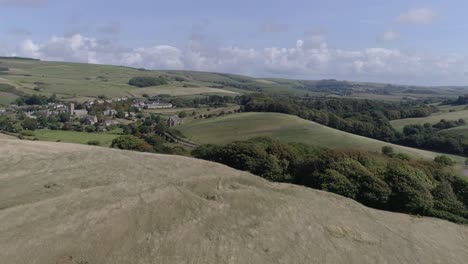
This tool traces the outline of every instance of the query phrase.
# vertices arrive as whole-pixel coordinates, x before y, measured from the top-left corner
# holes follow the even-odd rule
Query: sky
[[[169,1],[149,0],[0,0],[0,55],[33,57],[44,60],[123,65],[140,68],[226,72],[261,77],[275,77],[301,79],[332,79],[427,85],[468,85],[468,15],[468,1],[456,0],[435,1],[387,0],[332,0],[324,1],[306,0],[270,1],[258,0],[173,0]]]

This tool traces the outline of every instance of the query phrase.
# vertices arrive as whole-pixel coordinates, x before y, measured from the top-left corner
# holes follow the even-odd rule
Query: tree
[[[23,130],[24,129],[29,130],[33,130],[32,131],[37,129],[37,123],[36,119],[28,118],[26,118],[22,123]]]
[[[188,114],[184,111],[181,112],[177,115],[181,118],[185,118],[187,115]]]
[[[128,84],[132,86],[140,87],[140,88],[152,86],[164,85],[168,83],[167,82],[163,77],[159,76],[160,77],[145,76],[141,76],[139,77],[134,77],[129,80]]]
[[[433,206],[433,198],[430,191],[431,187],[431,183],[428,181],[428,177],[421,170],[404,165],[400,163],[396,163],[392,164],[389,164],[385,173],[385,180],[391,188],[392,192],[389,199],[388,205],[391,210],[406,212],[417,214],[426,214]]]
[[[114,139],[113,140],[111,146],[113,148],[117,148],[127,150],[133,150],[143,152],[152,152],[153,149],[152,146],[147,143],[141,139],[134,136],[128,135],[123,135],[125,136],[120,136]]]
[[[390,146],[383,146],[382,149],[382,153],[387,156],[393,156],[394,152],[393,148]]]

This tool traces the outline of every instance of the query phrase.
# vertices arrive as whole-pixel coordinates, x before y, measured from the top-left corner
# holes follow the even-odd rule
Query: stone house
[[[83,119],[84,124],[89,125],[93,125],[97,123],[98,121],[96,116],[94,115],[86,115]]]
[[[170,127],[174,127],[180,124],[181,123],[181,119],[176,115],[174,115],[170,117],[169,118],[167,121],[167,126]]]

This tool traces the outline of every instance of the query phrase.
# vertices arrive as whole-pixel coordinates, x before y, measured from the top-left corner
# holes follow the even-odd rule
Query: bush
[[[448,166],[452,166],[456,164],[456,162],[447,156],[445,155],[441,155],[434,158],[434,162],[435,162],[442,165]]]
[[[392,156],[394,153],[394,151],[392,147],[390,146],[383,146],[382,149],[382,153],[387,156]]]
[[[21,135],[26,136],[31,136],[31,137],[35,136],[35,133],[34,132],[29,130],[24,130],[26,131],[22,131],[21,134]]]
[[[154,86],[163,85],[167,84],[167,81],[162,77],[140,76],[142,77],[134,77],[129,80],[128,84],[132,86],[141,87],[139,88]]]
[[[116,138],[112,141],[111,147],[113,148],[117,148],[127,150],[133,150],[143,152],[153,152],[153,147],[149,144],[141,139],[134,136],[126,135],[122,136],[120,136]]]
[[[398,153],[396,154],[392,157],[402,160],[407,161],[411,160],[411,158],[408,154],[402,153]]]
[[[27,118],[21,123],[23,124],[21,124],[24,129],[28,130],[32,130],[32,131],[36,129],[38,124],[36,119],[28,118]]]
[[[100,141],[96,140],[91,140],[86,143],[89,145],[99,146],[100,145]]]

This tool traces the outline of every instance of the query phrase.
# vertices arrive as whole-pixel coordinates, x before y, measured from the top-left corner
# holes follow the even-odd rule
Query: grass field
[[[117,133],[93,133],[73,131],[53,130],[37,130],[33,132],[37,138],[42,141],[58,141],[72,143],[83,144],[87,144],[91,140],[96,140],[100,142],[100,146],[106,146],[106,147],[110,146],[113,139],[120,135]]]
[[[444,130],[443,129],[443,134],[444,133],[456,136],[459,135],[463,135],[467,137],[468,137],[468,125],[463,125],[465,126],[461,126],[448,129]]]
[[[262,136],[267,136],[287,142],[299,142],[319,146],[331,148],[353,148],[366,150],[380,152],[382,147],[388,145],[393,147],[395,151],[405,153],[417,158],[431,159],[440,154],[433,152],[396,145],[360,136],[333,129],[295,116],[275,113],[242,113],[240,114],[234,114],[221,117],[199,120],[184,124],[177,128],[187,137],[194,142],[202,144],[212,143],[223,144],[238,140],[244,140],[255,137]],[[462,157],[452,156],[456,160],[461,163],[464,159]]]
[[[0,92],[0,105],[7,105],[14,101],[18,96],[15,95],[10,93],[4,92]]]
[[[81,101],[84,98],[102,95],[113,98],[127,96],[134,96],[138,97],[146,93],[151,95],[166,94],[177,96],[204,94],[237,95],[238,93],[229,89],[221,89],[208,87],[213,84],[202,81],[194,80],[184,75],[184,73],[172,73],[157,71],[143,71],[129,67],[73,63],[59,62],[49,62],[29,60],[20,60],[0,59],[0,63],[10,69],[8,73],[1,76],[3,82],[14,85],[18,91],[27,94],[40,94],[49,95],[56,94],[60,97]],[[160,76],[164,75],[169,82],[168,85],[143,88],[136,88],[127,84],[129,79],[136,76]],[[6,98],[6,96],[2,96],[4,99],[0,103],[5,104],[9,103],[15,98]],[[184,82],[175,81],[174,77],[183,77],[188,81]],[[183,87],[188,82],[193,83],[195,87]]]
[[[441,119],[452,120],[457,120],[461,118],[468,122],[468,110],[460,110],[462,111],[446,112],[447,111],[439,112],[435,113],[427,117],[417,118],[411,118],[395,120],[391,121],[392,126],[396,129],[401,131],[402,130],[404,126],[412,124],[420,124],[429,123],[433,124],[438,123]]]
[[[144,94],[157,95],[165,94],[175,96],[206,95],[212,94],[233,96],[253,92],[263,92],[275,94],[302,95],[341,96],[332,91],[322,90],[313,90],[307,83],[317,83],[317,81],[307,81],[273,78],[257,78],[232,74],[205,72],[183,71],[153,71],[120,66],[103,65],[76,63],[39,61],[34,60],[0,59],[0,64],[9,68],[9,71],[1,75],[0,82],[7,83],[16,87],[16,94],[41,94],[49,96],[56,93],[62,99],[81,101],[103,95],[112,98],[127,96],[140,97]],[[421,90],[431,90],[437,92],[419,94],[405,93],[403,88],[385,95],[380,94],[380,90],[385,89],[386,84],[349,82],[349,87],[353,92],[351,97],[384,100],[400,100],[405,97],[410,98],[428,98],[434,96],[456,97],[468,91],[467,87],[456,89],[449,87],[420,87]],[[136,88],[127,84],[130,78],[137,76],[162,76],[168,81],[167,85],[143,88]],[[1,94],[0,104],[9,104],[15,99]]]
[[[347,263],[351,264],[392,263],[465,263],[468,258],[467,244],[468,227],[433,218],[421,217],[372,209],[342,196],[290,184],[272,183],[248,173],[235,170],[221,164],[172,155],[161,155],[62,143],[6,140],[0,138],[0,263],[11,264],[27,263],[44,264],[58,263],[62,264],[187,263],[275,264],[280,263]]]

